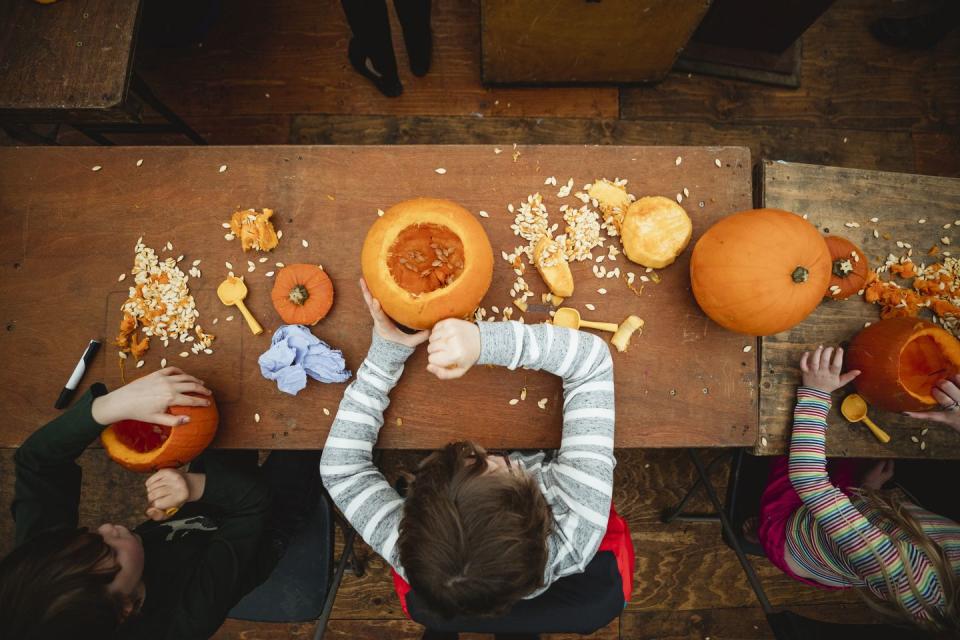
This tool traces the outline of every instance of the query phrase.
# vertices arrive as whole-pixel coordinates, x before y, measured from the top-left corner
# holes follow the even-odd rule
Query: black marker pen
[[[88,345],[85,351],[54,405],[55,409],[64,409],[70,401],[79,383],[87,368],[95,356],[101,344],[98,340],[91,340]]]

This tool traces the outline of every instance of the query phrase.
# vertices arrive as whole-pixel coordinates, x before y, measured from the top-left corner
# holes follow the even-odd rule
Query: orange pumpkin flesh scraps
[[[364,243],[361,258],[363,276],[373,296],[379,300],[385,312],[398,323],[413,329],[428,329],[440,320],[447,318],[465,318],[472,314],[490,287],[493,270],[493,251],[484,228],[470,212],[449,200],[426,198],[418,198],[401,202],[391,207],[372,224]]]
[[[173,406],[167,410],[171,415],[190,415],[190,422],[172,428],[165,426],[133,420],[121,421],[109,426],[101,433],[101,441],[109,457],[122,466],[136,472],[150,472],[162,468],[179,467],[189,462],[206,449],[216,433],[219,416],[217,408],[212,396],[205,396],[211,401],[210,406],[204,407]]]
[[[863,252],[847,239],[836,236],[826,236],[825,240],[829,248],[832,262],[831,271],[831,278],[826,292],[823,296],[838,300],[844,300],[866,287],[869,268],[868,262]]]
[[[901,317],[882,320],[861,331],[853,340],[847,352],[845,367],[849,369],[859,369],[862,373],[853,381],[858,392],[870,404],[889,411],[917,411],[931,408],[938,404],[931,393],[934,383],[960,372],[960,342],[947,331],[929,322],[915,318]]]
[[[822,298],[831,276],[830,252],[824,239],[814,226],[796,214],[776,209],[759,209],[732,214],[718,221],[699,238],[691,255],[690,271],[692,291],[701,309],[713,320],[729,330],[749,335],[764,336],[787,330],[800,322],[814,310]]]
[[[315,325],[328,314],[332,306],[334,298],[333,284],[326,272],[317,265],[305,264],[293,264],[285,267],[277,274],[271,297],[275,308],[286,324]]]

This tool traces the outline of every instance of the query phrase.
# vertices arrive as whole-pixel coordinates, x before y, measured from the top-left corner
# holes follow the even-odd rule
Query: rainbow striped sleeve
[[[823,531],[835,544],[849,564],[864,581],[876,587],[884,581],[879,561],[884,563],[891,574],[902,574],[904,569],[887,534],[870,523],[851,502],[849,498],[832,484],[827,473],[825,449],[826,417],[831,404],[830,394],[808,387],[799,387],[789,455],[789,474],[792,485]]]

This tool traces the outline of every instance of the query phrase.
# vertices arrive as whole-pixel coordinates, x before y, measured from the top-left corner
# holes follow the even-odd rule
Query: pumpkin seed
[[[440,175],[443,175],[448,171],[444,168],[440,167],[440,168],[435,169],[435,172]]]
[[[103,168],[99,165],[96,165],[92,167],[92,171],[95,172],[97,172],[101,170]]]
[[[309,246],[308,240],[304,239],[300,241],[302,242],[301,243],[304,248],[308,248]]]
[[[124,273],[121,273],[118,278],[118,281],[121,281],[125,279],[126,275],[125,271]]]
[[[219,172],[222,173],[226,171],[227,170],[227,166],[226,164],[219,166]]]
[[[142,166],[142,165],[144,161],[143,159],[138,159],[137,163],[136,161],[136,166],[138,167]]]
[[[548,401],[548,398],[541,398],[537,403],[538,407],[541,409],[545,409],[546,405]]]
[[[189,352],[183,351],[185,352],[180,352],[179,356],[185,358],[189,356]]]
[[[682,162],[682,158],[681,156],[677,156],[675,160],[675,166],[680,166]]]
[[[166,358],[162,358],[160,362],[160,365],[161,369],[166,367],[167,363],[167,362]]]
[[[481,210],[480,212],[479,210],[479,216],[484,218],[488,218],[489,216],[489,214],[485,211]]]
[[[594,305],[590,303],[587,303],[584,305],[588,310],[593,311],[596,309],[595,305]]]
[[[518,404],[519,400],[516,398],[510,399],[508,404],[512,406]]]
[[[715,158],[714,163],[717,166],[715,167],[721,168],[722,166],[722,164],[720,160]]]
[[[750,352],[752,349],[752,345],[747,345],[743,347],[742,351],[745,353]]]
[[[261,421],[261,417],[259,413],[255,413],[254,415],[254,419],[256,423],[259,423]]]

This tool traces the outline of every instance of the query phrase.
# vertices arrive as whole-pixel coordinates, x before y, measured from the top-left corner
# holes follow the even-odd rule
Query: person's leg
[[[386,97],[395,97],[400,95],[403,89],[399,79],[393,48],[389,19],[385,0],[340,0],[353,35],[348,47],[349,61],[356,71],[371,81]]]
[[[426,75],[430,67],[432,51],[432,35],[430,23],[431,13],[431,0],[393,0],[401,24],[411,70],[413,74],[419,77]]]
[[[307,523],[316,510],[322,488],[319,472],[319,463],[323,451],[276,450],[271,452],[261,467],[261,473],[273,496],[273,503],[269,528],[271,536],[278,546],[285,548],[291,537]]]

